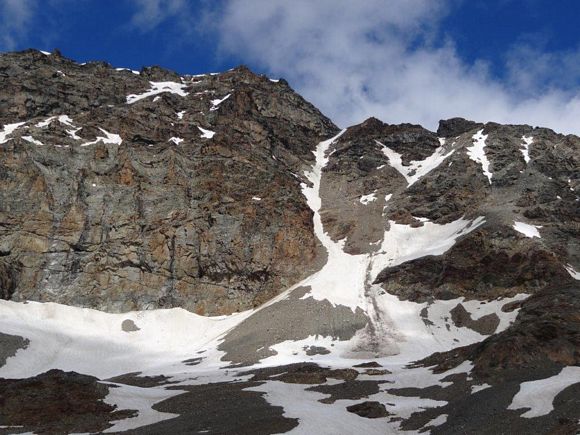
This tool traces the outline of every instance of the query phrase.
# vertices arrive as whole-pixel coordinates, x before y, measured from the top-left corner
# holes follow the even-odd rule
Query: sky
[[[278,0],[0,0],[0,52],[35,48],[50,51],[57,47],[65,56],[80,62],[103,59],[116,67],[139,69],[143,66],[158,65],[186,74],[223,71],[241,64],[273,78],[285,78],[292,87],[343,128],[373,116],[389,123],[412,122],[435,130],[439,120],[458,116],[484,122],[520,123],[549,127],[559,132],[580,134],[580,1],[570,0]]]

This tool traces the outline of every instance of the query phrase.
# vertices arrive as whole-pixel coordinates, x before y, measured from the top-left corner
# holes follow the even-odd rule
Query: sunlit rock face
[[[559,135],[549,129],[475,122],[459,118],[442,121],[436,133],[414,124],[388,125],[374,118],[341,130],[281,80],[275,81],[241,67],[218,74],[182,76],[155,66],[132,72],[102,63],[77,64],[59,54],[30,51],[0,55],[0,312],[0,386],[0,432],[263,433],[380,434],[413,431],[437,433],[579,433],[580,359],[579,137]]]
[[[225,314],[257,306],[307,275],[315,266],[320,253],[312,229],[312,215],[299,188],[304,170],[312,161],[312,144],[335,133],[338,129],[317,110],[282,82],[273,82],[242,67],[220,74],[184,78],[160,68],[145,68],[138,74],[102,63],[80,65],[61,56],[31,51],[0,56],[0,70],[4,75],[0,99],[0,124],[24,123],[4,129],[0,157],[2,188],[0,192],[2,296],[7,299],[49,301],[114,311],[180,306],[201,314]]]

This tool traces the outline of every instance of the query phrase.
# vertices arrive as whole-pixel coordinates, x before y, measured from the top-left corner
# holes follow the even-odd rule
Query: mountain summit
[[[79,64],[59,54],[31,50],[0,55],[0,316],[0,432],[262,433],[399,433],[409,431],[440,433],[577,433],[580,416],[580,196],[580,138],[532,126],[474,122],[459,118],[441,121],[437,133],[413,124],[390,125],[373,118],[342,130],[282,81],[259,76],[242,66],[220,74],[183,76],[156,66],[133,71],[98,62]]]

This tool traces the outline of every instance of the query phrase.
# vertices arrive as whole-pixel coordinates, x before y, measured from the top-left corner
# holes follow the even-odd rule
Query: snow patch
[[[179,120],[180,118],[180,120],[183,119],[184,115],[187,112],[185,111],[179,111],[181,112],[177,112],[176,114]]]
[[[203,128],[198,126],[198,128],[202,133],[201,137],[203,138],[212,139],[215,134],[215,132],[210,130],[203,129]]]
[[[43,146],[44,144],[40,141],[35,139],[31,136],[22,136],[22,140],[23,139],[28,142],[34,144],[38,146]]]
[[[376,200],[377,199],[376,194],[374,191],[373,193],[366,195],[361,196],[359,200],[360,203],[364,205],[366,205]]]
[[[99,131],[100,129],[105,135],[104,137],[100,136],[99,136],[93,141],[82,144],[80,145],[83,147],[95,144],[101,141],[105,144],[114,144],[119,145],[122,143],[122,139],[119,135],[110,133],[105,130],[104,129],[99,127]]]
[[[580,272],[577,272],[574,268],[573,266],[568,264],[565,268],[567,271],[574,279],[579,280],[580,280]]]
[[[488,178],[490,185],[492,182],[492,174],[489,170],[490,163],[485,153],[484,149],[486,145],[486,140],[489,135],[483,135],[483,129],[477,132],[473,137],[473,146],[467,148],[467,154],[469,158],[477,163],[481,164],[484,174]]]
[[[131,372],[144,371],[164,364],[171,365],[189,358],[201,347],[212,341],[247,317],[251,311],[226,316],[210,317],[200,316],[180,308],[139,311],[117,314],[107,313],[91,309],[74,307],[53,303],[26,302],[22,303],[0,300],[0,329],[3,333],[22,336],[31,341],[27,349],[21,349],[0,368],[0,377],[11,378],[23,378],[37,375],[54,368],[66,371],[74,371],[95,376],[103,379]],[[122,329],[122,322],[130,319],[140,329],[129,334]]]
[[[77,132],[81,130],[83,128],[78,128],[76,129],[66,130],[67,133],[72,139],[77,140],[82,140],[82,138],[81,137],[77,135]]]
[[[108,394],[103,400],[106,404],[115,405],[117,410],[138,410],[138,415],[134,417],[115,421],[113,426],[103,431],[103,433],[118,432],[134,429],[143,426],[148,425],[179,416],[179,414],[174,414],[155,411],[152,407],[154,404],[176,395],[184,393],[180,390],[171,390],[156,388],[143,388],[121,384],[104,382],[111,386]]]
[[[73,126],[73,121],[69,116],[65,115],[62,115],[58,116],[58,121],[62,124],[66,125],[67,126]]]
[[[0,134],[0,144],[4,144],[4,143],[8,142],[7,136],[11,134],[15,131],[20,127],[25,124],[25,122],[21,122],[19,123],[7,124],[3,126],[3,130]]]
[[[398,224],[394,221],[389,221],[389,230],[385,232],[382,244],[379,252],[375,254],[372,272],[375,277],[383,268],[395,266],[422,257],[432,255],[441,255],[453,246],[458,238],[468,234],[480,226],[485,222],[484,217],[479,217],[473,221],[461,219],[442,225],[430,222],[424,222],[423,226],[414,228],[409,225]]]
[[[226,100],[231,96],[231,94],[227,94],[226,96],[220,99],[217,99],[211,100],[212,107],[211,105],[210,111],[214,111],[218,110],[220,104]]]
[[[377,140],[375,142],[382,147],[382,152],[388,159],[391,166],[404,176],[408,184],[408,187],[412,185],[424,176],[436,168],[446,159],[454,153],[454,149],[446,154],[443,146],[444,142],[443,140],[441,147],[438,147],[432,155],[421,161],[411,161],[408,166],[404,166],[402,162],[402,156],[398,153]]]
[[[184,141],[184,139],[177,137],[171,137],[168,141],[168,142],[172,142],[176,145],[178,145]]]
[[[507,409],[512,410],[516,410],[524,408],[529,408],[529,410],[520,416],[528,419],[549,414],[553,409],[553,402],[556,396],[562,391],[569,386],[580,382],[580,367],[576,366],[568,366],[563,368],[559,374],[551,377],[539,380],[521,383],[519,392],[513,398],[512,402]]]
[[[140,75],[140,72],[138,71],[127,68],[115,68],[116,71],[129,71],[134,74],[136,75]]]
[[[530,159],[529,154],[529,147],[533,142],[533,137],[526,137],[525,134],[522,138],[523,143],[521,144],[522,148],[520,150],[527,165],[528,162],[529,164]]]
[[[189,94],[183,90],[188,86],[182,83],[172,82],[156,82],[150,81],[151,88],[149,90],[141,94],[132,94],[127,96],[126,99],[127,104],[132,104],[143,99],[166,92],[174,94],[184,97]]]
[[[513,228],[514,229],[527,237],[532,238],[534,237],[541,238],[540,231],[539,233],[538,229],[543,227],[541,226],[532,225],[522,222],[514,221]]]

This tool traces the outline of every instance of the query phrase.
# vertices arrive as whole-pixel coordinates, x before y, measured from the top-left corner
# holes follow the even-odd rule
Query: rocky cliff
[[[0,56],[0,433],[109,431],[139,433],[281,433],[295,429],[302,433],[397,433],[412,431],[451,434],[543,433],[576,434],[580,428],[580,195],[580,138],[539,127],[474,122],[459,118],[441,121],[436,132],[411,124],[390,125],[373,118],[341,130],[281,80],[272,80],[241,67],[223,73],[189,76],[154,67],[131,71],[99,62],[79,64],[60,55],[29,50]]]
[[[312,230],[312,214],[301,195],[302,172],[312,161],[311,144],[336,133],[337,127],[283,82],[261,77],[242,67],[220,74],[186,77],[155,67],[136,72],[113,68],[102,61],[80,65],[55,53],[48,55],[34,50],[0,56],[0,124],[5,125],[0,137],[0,245],[1,295],[4,299],[49,301],[116,311],[180,306],[201,314],[226,314],[258,305],[310,273],[320,252]]]

